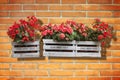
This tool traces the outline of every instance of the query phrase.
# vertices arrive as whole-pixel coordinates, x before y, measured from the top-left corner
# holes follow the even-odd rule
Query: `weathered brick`
[[[65,69],[85,69],[86,67],[86,65],[84,64],[80,64],[78,63],[74,64],[68,63],[70,64],[65,63],[61,65],[63,66],[60,68]]]
[[[50,76],[72,76],[73,75],[73,71],[65,70],[51,70],[50,72]]]
[[[109,10],[113,11],[117,11],[118,10],[119,11],[120,10],[120,6],[118,5],[101,5],[100,7],[100,11],[101,10],[111,11]]]
[[[120,57],[120,51],[112,51],[112,56],[116,57]]]
[[[59,17],[60,15],[60,13],[58,12],[36,12],[36,15],[40,17]]]
[[[106,69],[111,69],[111,65],[109,64],[104,64],[100,63],[102,64],[88,64],[88,69],[103,69],[101,70]]]
[[[8,64],[2,64],[1,62],[0,67],[0,69],[9,69],[10,67],[10,65]],[[0,80],[1,80],[1,79],[0,78]]]
[[[22,70],[31,69],[36,69],[37,67],[37,65],[35,64],[31,64],[28,63],[24,64],[12,64],[11,68],[12,66],[12,69],[24,69]]]
[[[23,10],[48,10],[48,6],[46,5],[37,5],[33,4],[35,5],[23,5]]]
[[[0,51],[0,57],[8,57],[10,55],[9,51]]]
[[[62,3],[65,4],[85,4],[86,2],[86,0],[62,0]]]
[[[36,14],[33,12],[11,12],[10,15],[12,17],[23,17],[32,16]]]
[[[88,80],[111,80],[111,78],[109,77],[88,77]]]
[[[37,69],[37,71],[33,70],[28,70],[30,71],[25,70],[27,71],[24,71],[24,75],[27,76],[48,76],[48,72],[46,70],[42,70],[38,71]]]
[[[115,17],[120,17],[120,12],[114,12],[113,15]]]
[[[15,4],[27,4],[25,3],[29,4],[33,4],[34,2],[34,0],[10,0],[10,2],[8,3]]]
[[[103,70],[105,71],[100,71],[100,75],[103,76],[120,76],[120,71],[118,70],[119,71],[115,70],[106,70],[108,71]]]
[[[112,0],[88,0],[88,4],[112,4]]]
[[[0,17],[7,17],[9,13],[10,12],[0,12]]]
[[[120,69],[120,63],[114,63],[113,65],[112,63],[112,68],[115,69]]]
[[[69,5],[50,5],[50,8],[48,9],[53,10],[73,10],[73,6]]]
[[[9,42],[9,38],[7,37],[0,37],[0,43],[4,43]]]
[[[75,5],[74,10],[80,10],[87,11],[85,10],[90,11],[95,11],[99,10],[99,6],[97,5]]]
[[[98,12],[99,11],[95,12],[88,12],[87,15],[89,17],[112,17],[113,13],[112,15],[112,12],[100,12],[102,11]]]
[[[21,10],[22,8],[22,6],[20,5],[11,5],[7,4],[9,5],[0,5],[0,9],[1,11],[5,11],[12,10],[12,11],[17,10]]]
[[[10,0],[0,0],[0,4],[7,4],[9,1]]]
[[[113,3],[116,4],[120,4],[120,0],[114,0]]]
[[[112,77],[112,80],[120,80],[120,77]]]
[[[51,63],[49,64],[39,64],[39,69],[59,69],[60,68],[60,64]]]
[[[22,76],[22,71],[18,71],[12,70],[13,71],[5,70],[0,70],[0,76]]]
[[[85,17],[86,15],[86,13],[84,12],[62,12],[62,16],[65,17]]]
[[[36,0],[36,3],[43,4],[59,4],[60,2],[60,0]]]
[[[82,71],[77,70],[76,72],[75,70],[75,75],[78,76],[98,76],[99,75],[99,71],[94,70],[90,70],[84,71],[86,70],[80,70]]]

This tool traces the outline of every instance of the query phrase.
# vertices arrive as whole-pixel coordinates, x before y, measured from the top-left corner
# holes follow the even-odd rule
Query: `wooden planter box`
[[[27,42],[23,44],[18,43],[14,42],[12,44],[12,57],[21,58],[29,58],[36,57],[40,57],[40,50],[39,45],[39,41],[36,41],[32,42]]]
[[[101,52],[100,54],[101,50],[101,47],[99,42],[89,41],[79,41],[65,42],[56,42],[51,39],[43,39],[43,56],[47,56],[60,57],[101,57]]]
[[[76,57],[101,57],[101,46],[99,42],[91,41],[76,41]]]
[[[69,42],[56,42],[51,39],[43,39],[43,56],[47,56],[60,57],[75,57],[75,41]]]

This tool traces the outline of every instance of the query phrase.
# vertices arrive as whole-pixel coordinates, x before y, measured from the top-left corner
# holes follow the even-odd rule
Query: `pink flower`
[[[47,30],[46,30],[42,32],[42,36],[46,36],[47,34]]]
[[[86,37],[87,35],[87,33],[82,33],[82,35]]]
[[[62,33],[59,35],[60,39],[64,39],[65,38],[65,34]]]

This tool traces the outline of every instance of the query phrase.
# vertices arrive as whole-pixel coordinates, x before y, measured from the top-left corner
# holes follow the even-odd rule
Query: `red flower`
[[[105,37],[103,35],[99,35],[98,38],[98,40],[101,40]]]
[[[65,38],[65,34],[62,33],[59,35],[60,39],[64,39]]]
[[[105,45],[105,42],[103,42],[105,41],[101,42],[101,44],[104,48]]]

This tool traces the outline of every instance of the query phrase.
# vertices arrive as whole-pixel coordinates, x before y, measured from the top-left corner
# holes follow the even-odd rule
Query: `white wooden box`
[[[91,41],[76,41],[76,57],[101,57],[101,46],[99,42]]]
[[[51,39],[43,39],[43,56],[47,56],[60,57],[75,57],[75,41],[69,42],[56,42]]]
[[[29,58],[36,57],[40,57],[40,52],[39,41],[36,41],[32,42],[27,42],[22,44],[14,42],[12,42],[12,57],[19,58]]]
[[[91,41],[78,41],[64,42],[56,42],[51,39],[43,39],[43,56],[47,56],[58,57],[101,57],[101,47],[99,42]]]

